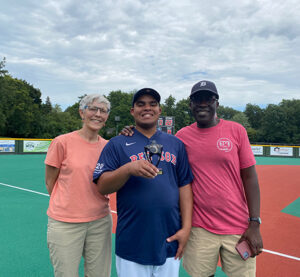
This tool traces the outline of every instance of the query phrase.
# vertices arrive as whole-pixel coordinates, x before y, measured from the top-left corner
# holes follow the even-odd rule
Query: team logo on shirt
[[[176,157],[175,155],[170,153],[171,152],[166,152],[162,151],[161,156],[161,160],[160,158],[161,163],[163,161],[170,162],[175,165],[176,165]],[[145,160],[145,157],[144,152],[141,152],[136,155],[133,155],[129,157],[131,160],[132,161],[143,160],[141,159]]]
[[[226,138],[220,138],[217,142],[217,148],[222,151],[229,152],[232,150],[233,146],[233,145],[230,139]]]
[[[94,174],[99,173],[99,175],[102,171],[103,166],[104,168],[104,163],[97,163],[94,173]]]

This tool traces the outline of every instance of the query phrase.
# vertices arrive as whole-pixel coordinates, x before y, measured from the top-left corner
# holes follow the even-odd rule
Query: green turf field
[[[37,154],[35,155],[0,155],[0,199],[1,203],[0,210],[1,226],[0,247],[0,276],[9,277],[48,277],[53,276],[53,271],[50,263],[46,240],[47,218],[46,212],[48,205],[49,198],[44,183],[44,163],[45,155]],[[260,157],[256,159],[258,164],[285,164],[300,165],[300,159],[292,158],[274,158]],[[297,203],[290,207],[285,208],[297,212],[300,204],[299,198]],[[218,267],[216,277],[226,276]],[[188,276],[186,272],[181,267],[180,277],[184,277]],[[112,277],[116,276],[115,266],[113,259]],[[79,273],[83,276],[82,263]],[[16,188],[24,188],[28,191],[18,189]],[[34,193],[39,191],[41,194]]]

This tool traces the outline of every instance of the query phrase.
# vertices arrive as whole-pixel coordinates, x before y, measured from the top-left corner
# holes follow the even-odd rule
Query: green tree
[[[82,124],[78,111],[80,99],[86,95],[81,96],[77,102],[70,106],[63,112],[59,105],[52,106],[49,96],[43,104],[41,97],[41,91],[25,81],[11,77],[5,69],[6,58],[0,61],[0,135],[8,137],[43,138],[53,138],[58,135],[73,131],[80,128]],[[219,106],[217,113],[220,118],[236,121],[243,125],[247,130],[250,141],[255,142],[266,142],[300,144],[300,99],[293,99],[291,100],[283,100],[279,105],[269,104],[265,110],[258,106],[248,103],[244,112],[241,112],[229,107]],[[114,136],[126,125],[134,124],[134,120],[130,113],[131,103],[134,91],[127,93],[119,91],[111,91],[107,97],[111,103],[111,112],[104,128],[99,132],[103,137],[108,139]],[[190,112],[189,103],[189,98],[183,99],[176,103],[176,99],[171,94],[162,105],[162,115],[169,116],[175,116],[175,127],[176,131],[194,122],[194,119]]]
[[[55,105],[52,109],[50,113],[44,115],[43,122],[44,122],[43,127],[43,133],[42,137],[45,138],[53,138],[59,135],[63,134],[77,130],[81,128],[82,124],[80,119],[76,118],[69,113],[67,112],[63,112],[60,106],[59,105]]]
[[[3,135],[1,136],[5,136],[5,129],[6,117],[1,108],[0,111],[0,136]]]
[[[279,108],[283,111],[286,116],[285,128],[287,135],[288,139],[287,141],[288,143],[299,144],[300,142],[300,100],[293,99],[291,100],[284,100],[279,104]]]
[[[105,127],[99,132],[104,137],[108,139],[114,136],[120,132],[123,127],[129,125],[134,124],[134,120],[130,113],[130,111],[132,104],[132,98],[135,91],[128,93],[124,92],[120,91],[111,91],[107,97],[111,104],[111,111]]]
[[[189,98],[188,98],[180,100],[176,105],[175,110],[174,116],[175,114],[175,130],[176,132],[182,128],[189,125],[194,122],[194,119],[191,113],[189,105],[190,101]]]
[[[162,115],[165,116],[174,116],[175,114],[175,107],[176,107],[175,103],[176,99],[171,95],[163,102],[165,103],[161,105],[162,111]]]
[[[2,77],[8,74],[8,71],[4,69],[5,67],[6,62],[6,58],[4,57],[2,61],[0,61],[0,77]]]
[[[47,114],[51,113],[52,109],[52,105],[50,99],[49,95],[48,97],[47,95],[45,103],[44,102],[41,106],[41,110],[42,114],[48,115]]]
[[[253,128],[252,127],[248,127],[250,128],[247,128],[247,132],[249,140],[251,143],[258,142],[259,142],[259,132]]]
[[[40,130],[40,104],[41,102],[39,98],[41,94],[39,90],[34,88],[33,86],[22,80],[15,79],[8,75],[0,76],[0,106],[2,114],[3,124],[1,124],[1,129],[4,135],[10,137],[36,137]]]
[[[217,110],[217,116],[220,118],[227,120],[232,120],[233,116],[240,112],[234,109],[229,107],[225,107],[221,105],[220,105]]]
[[[249,124],[247,116],[242,112],[239,112],[237,113],[233,116],[231,120],[239,123],[245,127],[246,129],[250,128],[250,124]]]
[[[289,136],[286,128],[287,120],[288,119],[287,115],[281,107],[273,104],[269,104],[265,110],[264,115],[262,122],[261,127],[262,138],[264,142],[274,142],[281,143],[288,142],[289,140]]]
[[[252,128],[257,129],[258,129],[261,127],[262,119],[264,114],[264,110],[262,109],[257,105],[255,105],[248,103],[244,112],[247,117]]]
[[[83,95],[79,97],[78,96],[78,101],[74,104],[73,105],[68,107],[65,111],[66,112],[67,112],[73,117],[79,119],[81,119],[79,113],[79,104],[81,100],[85,95],[86,97],[86,94]]]

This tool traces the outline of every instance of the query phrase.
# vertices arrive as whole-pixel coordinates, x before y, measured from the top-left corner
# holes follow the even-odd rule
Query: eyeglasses
[[[85,109],[87,109],[91,112],[95,114],[99,111],[101,115],[102,114],[108,114],[109,112],[109,110],[106,110],[106,109],[93,106],[85,106]]]
[[[195,95],[197,96],[194,96],[190,98],[193,103],[199,104],[204,103],[208,105],[211,105],[218,101],[219,100],[212,96],[199,95]]]

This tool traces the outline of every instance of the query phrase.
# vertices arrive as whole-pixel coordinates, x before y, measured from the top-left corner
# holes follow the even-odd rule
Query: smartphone
[[[243,260],[247,260],[250,256],[251,258],[252,253],[251,249],[248,243],[246,242],[248,241],[243,241],[239,243],[235,247],[237,251]]]

